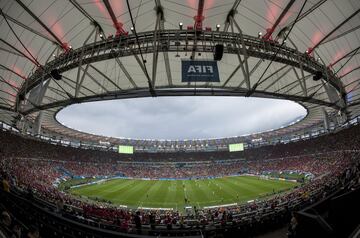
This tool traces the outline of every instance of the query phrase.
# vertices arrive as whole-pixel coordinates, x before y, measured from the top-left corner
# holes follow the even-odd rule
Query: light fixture
[[[129,29],[133,32],[134,31],[134,27],[132,27]]]
[[[216,26],[216,30],[219,31],[220,27],[220,24],[217,24]]]
[[[183,23],[181,22],[180,21],[179,26],[179,27],[181,31],[183,27]]]
[[[262,32],[258,32],[258,37],[260,38],[262,36]]]
[[[103,37],[103,34],[99,34],[99,36],[102,40]]]

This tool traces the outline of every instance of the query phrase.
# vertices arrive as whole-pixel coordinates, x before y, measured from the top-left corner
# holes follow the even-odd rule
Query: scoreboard
[[[244,144],[242,143],[239,143],[235,144],[229,144],[229,151],[232,152],[243,151],[244,149]]]
[[[125,154],[133,154],[134,152],[133,146],[131,146],[119,145],[118,148],[118,153]]]

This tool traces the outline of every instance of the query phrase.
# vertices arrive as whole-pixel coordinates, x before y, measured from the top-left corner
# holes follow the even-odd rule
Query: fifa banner
[[[217,61],[213,61],[207,60],[208,61],[196,60],[182,60],[182,82],[220,82]]]

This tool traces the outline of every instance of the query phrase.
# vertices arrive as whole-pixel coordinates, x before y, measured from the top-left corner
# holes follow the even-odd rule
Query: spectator
[[[10,192],[10,186],[7,176],[4,176],[2,181],[3,189],[5,192]]]
[[[134,220],[135,226],[138,232],[141,233],[141,228],[142,226],[141,222],[142,224],[140,213],[140,211],[137,211],[135,217],[134,215]]]
[[[40,238],[40,234],[38,228],[34,226],[30,227],[30,228],[27,234],[27,238]]]
[[[296,236],[296,230],[298,223],[296,217],[294,213],[292,213],[292,215],[290,223],[288,229],[288,238],[295,238]]]
[[[5,237],[11,237],[12,235],[11,227],[12,221],[11,217],[8,212],[4,211],[1,214],[0,226],[2,233]]]

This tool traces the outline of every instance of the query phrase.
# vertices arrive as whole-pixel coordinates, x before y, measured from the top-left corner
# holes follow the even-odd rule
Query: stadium
[[[239,237],[288,238],[309,237],[351,238],[360,237],[360,57],[360,0],[77,0],[0,0],[0,180],[0,237],[79,237],[83,238],[112,237]]]

